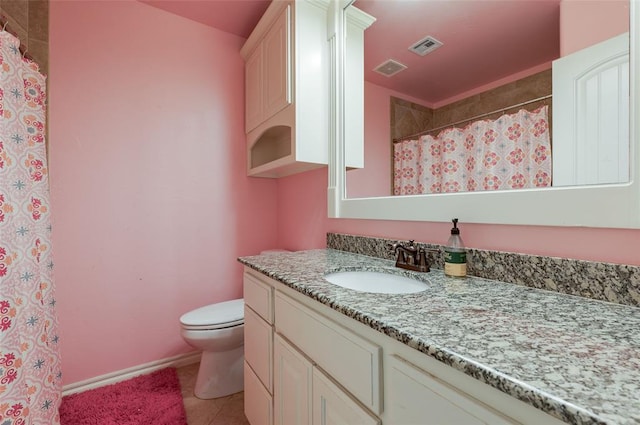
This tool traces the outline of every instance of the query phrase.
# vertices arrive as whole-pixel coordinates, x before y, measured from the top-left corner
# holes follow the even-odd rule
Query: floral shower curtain
[[[58,344],[57,323],[52,271],[50,210],[45,141],[45,77],[39,73],[36,64],[23,58],[19,50],[20,41],[7,32],[0,31],[0,425],[43,424],[59,424],[58,408],[61,398],[61,365]]]
[[[496,120],[483,120],[474,122],[463,128],[451,128],[443,131],[436,136],[426,135],[417,140],[409,140],[394,144],[394,194],[398,195],[526,188],[551,186],[551,150],[547,115],[549,106],[543,106],[531,112],[523,109],[516,113],[503,116]]]

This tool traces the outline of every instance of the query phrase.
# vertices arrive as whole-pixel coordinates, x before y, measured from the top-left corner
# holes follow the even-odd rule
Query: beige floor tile
[[[244,393],[242,392],[228,397],[224,405],[214,419],[209,425],[250,425],[244,414]]]
[[[196,397],[193,392],[199,364],[192,364],[177,369],[178,376],[181,384],[183,400],[187,417],[188,425],[248,425],[244,412],[244,393],[238,393],[230,396],[208,400],[203,400]]]

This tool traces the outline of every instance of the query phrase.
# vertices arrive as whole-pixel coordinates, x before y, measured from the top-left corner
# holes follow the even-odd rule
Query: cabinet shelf
[[[265,131],[250,149],[250,159],[251,161],[250,168],[254,169],[258,167],[280,159],[288,157],[292,154],[291,143],[291,132],[292,130],[290,126],[274,126]]]

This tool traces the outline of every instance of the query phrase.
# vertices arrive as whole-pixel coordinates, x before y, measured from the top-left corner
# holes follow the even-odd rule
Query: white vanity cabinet
[[[388,336],[374,330],[250,268],[244,268],[245,302],[248,306],[245,322],[245,412],[251,425],[269,424],[284,425],[320,424],[407,425],[411,424],[458,425],[487,424],[491,425],[524,424],[560,425],[561,421]],[[268,346],[266,335],[271,335],[272,346]]]
[[[244,274],[245,324],[245,413],[251,425],[268,424],[284,425],[313,424],[352,424],[373,425],[380,424],[380,420],[372,412],[381,412],[381,392],[380,348],[337,324],[326,319],[281,292],[285,289],[281,284],[247,269]],[[267,317],[273,312],[275,332],[269,323],[255,312],[254,307]]]
[[[243,279],[244,298],[245,302],[244,319],[244,341],[245,353],[244,374],[245,414],[252,425],[273,425],[273,293],[274,289],[267,281],[257,278],[249,273],[245,273]]]
[[[350,424],[375,425],[381,423],[378,419],[359,405],[353,398],[330,379],[307,358],[281,336],[276,333],[275,337],[274,356],[275,360],[274,369],[275,373],[274,386],[274,421],[275,425],[300,424],[326,425],[331,424]]]
[[[327,31],[327,13],[330,0],[284,0],[272,2],[240,51],[245,61],[245,125],[247,149],[247,173],[251,176],[276,178],[328,165],[328,155],[330,95],[329,76],[330,70]],[[373,20],[361,12],[351,12],[349,30],[352,36],[348,42],[354,59],[358,61],[354,73],[360,73],[360,85],[362,85],[363,62],[363,31]],[[363,167],[364,161],[363,139],[364,129],[361,119],[357,125],[352,124],[349,131],[355,140],[347,147],[346,162],[350,168]],[[363,93],[359,93],[359,97],[350,99],[350,111],[361,114],[364,102]]]
[[[336,380],[360,402],[368,409],[377,414],[382,411],[381,395],[381,348],[338,324],[317,313],[278,290],[275,295],[275,309],[276,313],[275,324],[276,331],[287,339],[316,364]]]

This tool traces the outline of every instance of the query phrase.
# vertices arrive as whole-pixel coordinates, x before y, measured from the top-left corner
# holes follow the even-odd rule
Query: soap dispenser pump
[[[450,236],[444,250],[445,254],[444,259],[445,263],[444,270],[445,275],[455,277],[465,277],[467,272],[466,255],[466,251],[460,235],[460,230],[457,226],[458,218],[452,219],[453,227],[451,230]]]

